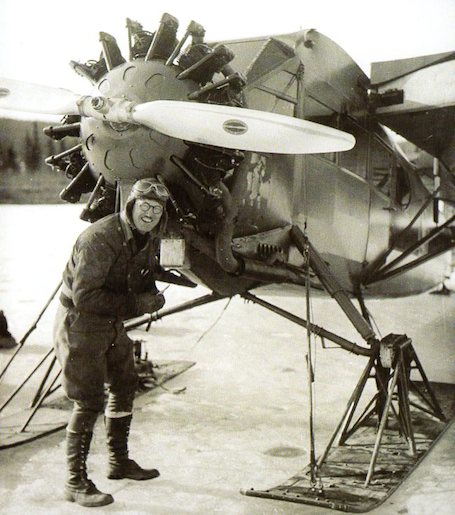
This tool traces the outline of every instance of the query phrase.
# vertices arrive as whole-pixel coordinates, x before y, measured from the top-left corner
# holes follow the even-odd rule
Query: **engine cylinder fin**
[[[210,81],[215,73],[220,72],[234,57],[233,52],[224,45],[219,45],[213,49],[203,44],[198,44],[190,47],[189,51],[182,55],[179,60],[179,64],[184,70],[176,77],[180,80],[191,79],[203,85]]]
[[[128,33],[128,41],[129,55],[129,59],[132,60],[134,59],[133,46],[134,44],[133,39],[133,35],[134,35],[142,31],[143,31],[143,29],[142,25],[138,22],[127,18],[126,21],[126,26]]]
[[[102,52],[107,70],[109,71],[123,63],[126,62],[122,55],[115,38],[111,35],[105,32],[100,32],[99,36],[102,47]]]
[[[44,134],[52,139],[57,141],[62,139],[68,136],[71,137],[78,137],[80,134],[80,122],[75,122],[77,123],[58,125],[60,126],[48,126],[43,129]]]
[[[105,63],[103,58],[101,62],[90,60],[84,63],[81,63],[77,61],[71,60],[69,64],[74,71],[79,75],[83,77],[88,79],[92,84],[96,84],[99,79],[106,73],[107,69]]]
[[[171,65],[180,52],[188,38],[191,36],[193,45],[197,44],[202,43],[205,33],[205,29],[201,25],[196,22],[192,20],[189,24],[183,37],[178,43],[173,50],[166,62],[167,66]]]
[[[229,172],[238,168],[244,158],[244,152],[234,149],[229,149],[201,144],[193,143],[189,147],[183,159],[184,163],[209,187],[215,187],[220,180],[224,180]]]
[[[91,194],[86,206],[80,214],[80,219],[92,223],[106,216],[115,212],[116,189],[115,186],[108,184],[101,173],[96,184],[96,185]]]
[[[188,100],[197,100],[203,102],[213,102],[227,105],[240,106],[243,104],[239,98],[243,88],[246,84],[246,81],[244,77],[241,73],[233,73],[226,78],[214,83],[204,86],[188,95]]]
[[[189,26],[189,30],[192,38],[192,43],[193,45],[201,43],[205,42],[204,41],[205,32],[206,32],[204,27],[198,23],[194,21],[191,21]]]
[[[64,151],[59,154],[50,156],[49,157],[45,159],[45,163],[51,166],[55,165],[64,158],[73,154],[80,151],[82,148],[82,144],[78,144],[78,145]]]
[[[153,35],[151,32],[144,30],[137,32],[133,34],[133,41],[132,52],[134,60],[140,59],[144,59],[148,49],[153,39]]]
[[[73,179],[68,186],[67,186],[61,191],[59,195],[61,199],[67,202],[71,203],[75,203],[79,201],[82,194],[93,190],[96,183],[92,175],[90,170],[89,163],[86,162],[77,174]]]
[[[176,45],[177,41],[176,36],[179,24],[177,19],[167,13],[164,13],[161,19],[159,27],[155,33],[145,56],[145,61],[149,61],[153,58],[160,58],[167,59],[171,54]]]
[[[86,161],[82,154],[81,147],[82,146],[78,145],[61,153],[57,156],[51,156],[45,160],[46,164],[52,167],[53,170],[64,174],[68,179],[73,180],[79,173],[85,164]],[[89,181],[83,192],[84,193],[91,191],[94,186],[94,181]]]
[[[178,156],[172,155],[170,159],[172,163],[178,167],[204,194],[208,195],[212,195],[212,193],[208,187],[194,175],[190,169],[186,165]]]

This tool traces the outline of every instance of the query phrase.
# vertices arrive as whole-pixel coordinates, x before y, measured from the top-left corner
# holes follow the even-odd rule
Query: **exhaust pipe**
[[[221,191],[221,200],[225,216],[219,225],[219,229],[215,238],[215,242],[216,260],[223,270],[231,274],[240,275],[244,269],[244,263],[233,255],[232,248],[232,242],[235,218],[237,214],[237,209],[234,203],[229,189],[221,181],[217,186]]]

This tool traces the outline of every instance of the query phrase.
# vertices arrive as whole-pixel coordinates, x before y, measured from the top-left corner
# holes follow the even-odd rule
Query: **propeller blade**
[[[268,112],[219,105],[177,101],[154,101],[136,105],[132,111],[131,117],[134,122],[142,124],[169,136],[198,143],[242,150],[270,153],[295,154],[336,152],[352,149],[356,140],[351,134],[313,122]]]
[[[63,115],[80,114],[76,102],[82,96],[65,89],[28,83],[11,79],[0,78],[0,108],[8,110],[47,114]]]
[[[0,108],[35,113],[62,115],[79,114],[111,121],[126,121],[144,125],[169,136],[198,143],[242,150],[270,153],[297,154],[335,152],[348,150],[354,146],[355,140],[352,135],[327,126],[308,121],[273,113],[221,105],[179,101],[164,100],[135,104],[124,99],[104,99],[100,97],[88,97],[79,95],[69,90],[8,79],[0,79]]]

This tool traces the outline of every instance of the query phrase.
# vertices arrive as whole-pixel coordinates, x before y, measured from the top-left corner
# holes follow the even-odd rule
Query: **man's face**
[[[153,230],[159,223],[163,213],[163,206],[157,200],[137,199],[133,205],[132,216],[132,220],[136,228],[140,233],[144,234]]]

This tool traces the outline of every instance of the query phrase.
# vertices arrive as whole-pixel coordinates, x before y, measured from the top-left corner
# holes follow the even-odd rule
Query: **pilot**
[[[137,377],[134,366],[133,341],[128,337],[123,325],[123,320],[159,310],[166,303],[163,296],[156,288],[154,274],[158,267],[157,254],[159,241],[165,229],[167,220],[166,205],[169,195],[167,188],[153,177],[136,181],[132,188],[123,211],[103,218],[84,230],[77,240],[63,274],[63,285],[54,326],[54,348],[62,369],[62,386],[67,397],[74,403],[66,434],[67,478],[65,485],[65,499],[83,506],[102,506],[113,502],[112,495],[100,492],[87,476],[86,463],[95,422],[99,413],[104,410],[109,462],[107,477],[113,479],[147,480],[160,476],[157,469],[142,469],[128,454],[128,436],[130,428]],[[107,401],[105,406],[105,384],[107,388]]]

